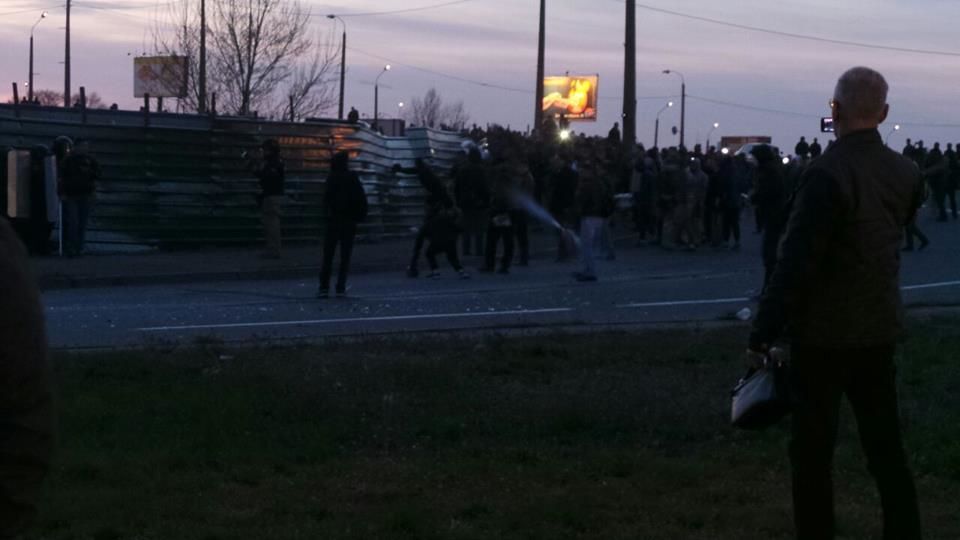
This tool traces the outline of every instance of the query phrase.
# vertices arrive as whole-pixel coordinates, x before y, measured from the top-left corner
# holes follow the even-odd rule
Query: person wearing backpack
[[[346,283],[358,224],[367,218],[368,206],[364,189],[356,172],[349,170],[349,154],[343,150],[333,156],[327,181],[324,205],[326,212],[326,225],[322,267],[320,275],[318,297],[325,298],[329,296],[329,288],[335,252],[339,245],[341,254],[340,265],[336,287],[336,296],[341,297],[346,296]]]

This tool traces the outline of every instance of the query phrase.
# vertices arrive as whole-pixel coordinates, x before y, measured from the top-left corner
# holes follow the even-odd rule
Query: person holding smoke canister
[[[792,202],[774,271],[760,302],[749,343],[749,359],[758,367],[770,349],[785,334],[791,339],[791,374],[796,400],[793,410],[790,450],[795,524],[798,540],[831,540],[835,532],[832,475],[832,459],[836,443],[841,400],[845,394],[852,407],[869,470],[877,483],[883,514],[883,538],[889,540],[920,540],[921,528],[916,493],[901,434],[894,357],[904,318],[899,279],[901,233],[918,211],[923,187],[920,172],[913,163],[885,146],[877,127],[888,117],[887,84],[880,72],[859,66],[846,71],[837,82],[831,106],[837,141],[805,171]]]

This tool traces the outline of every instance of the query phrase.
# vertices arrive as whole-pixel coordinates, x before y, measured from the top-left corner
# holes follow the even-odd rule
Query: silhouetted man
[[[349,123],[354,124],[358,123],[359,119],[359,112],[352,106],[348,114],[347,119]]]
[[[817,138],[814,138],[813,142],[809,145],[809,153],[811,158],[819,157],[822,153],[822,148],[819,143]]]
[[[757,358],[786,333],[792,338],[792,369],[797,401],[793,414],[793,435],[790,449],[796,531],[798,540],[828,540],[834,538],[832,467],[841,397],[846,394],[855,415],[869,469],[877,483],[883,510],[884,540],[917,540],[922,537],[914,485],[901,439],[894,365],[895,343],[904,323],[899,284],[899,246],[904,228],[918,210],[923,185],[916,165],[885,146],[877,127],[888,117],[887,84],[881,74],[861,66],[843,73],[836,86],[831,110],[838,141],[804,173],[790,213],[774,273],[759,306],[749,344],[752,357]]]
[[[795,155],[802,157],[808,155],[809,151],[809,146],[805,139],[805,137],[801,136],[800,140],[795,147]]]
[[[324,201],[326,213],[326,225],[322,265],[319,281],[318,298],[325,298],[329,296],[329,287],[335,253],[339,245],[341,258],[336,288],[337,297],[345,296],[347,289],[346,283],[358,224],[367,217],[368,205],[364,189],[357,173],[349,169],[349,154],[344,150],[334,155],[331,160],[330,173],[327,180]]]
[[[33,275],[28,269],[26,251],[5,219],[0,218],[0,539],[16,538],[26,530],[36,514],[36,506],[42,482],[48,472],[53,446],[53,410],[43,311]]]

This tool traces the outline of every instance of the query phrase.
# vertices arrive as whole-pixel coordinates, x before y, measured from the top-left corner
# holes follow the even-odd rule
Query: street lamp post
[[[339,20],[343,26],[341,50],[340,81],[340,90],[338,110],[338,119],[341,120],[343,119],[345,93],[345,75],[346,53],[346,23],[342,18],[334,14],[329,14],[326,18],[334,20]]]
[[[404,106],[404,104],[403,102],[399,102],[398,105],[398,119],[402,118],[403,115],[402,114]]]
[[[895,132],[901,130],[901,125],[897,124],[893,126],[893,127],[887,134],[885,138],[885,143],[888,147],[889,145],[889,139],[891,135]]]
[[[29,44],[29,66],[28,81],[27,98],[28,102],[33,102],[34,76],[34,30],[41,21],[47,17],[47,11],[42,11],[41,15],[31,28]]]
[[[678,75],[681,79],[682,86],[681,87],[681,115],[680,138],[680,147],[684,147],[685,133],[685,104],[686,98],[685,79],[682,73],[672,70],[666,69],[668,70],[663,70],[663,74],[673,74]]]
[[[659,148],[658,144],[659,130],[659,121],[660,115],[665,109],[673,107],[673,103],[674,102],[670,101],[657,112],[655,123],[655,133],[654,148]]]
[[[378,125],[378,105],[379,101],[378,86],[380,77],[392,68],[388,63],[384,67],[377,77],[376,77],[374,86],[375,88],[375,95],[373,127],[374,131],[377,131]]]
[[[716,122],[712,124],[712,128],[709,131],[706,140],[706,151],[709,151],[710,147],[710,138],[714,130],[718,128],[720,123],[716,123]]]

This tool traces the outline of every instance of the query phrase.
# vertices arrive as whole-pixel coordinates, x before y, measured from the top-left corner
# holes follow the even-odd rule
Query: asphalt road
[[[44,293],[50,341],[54,348],[126,347],[162,343],[190,343],[208,339],[222,339],[228,342],[268,339],[281,340],[314,340],[327,336],[354,336],[435,331],[634,325],[731,319],[737,311],[754,305],[750,299],[763,284],[757,237],[749,234],[742,252],[703,249],[697,252],[668,252],[655,248],[622,247],[615,261],[600,261],[600,282],[579,284],[570,277],[577,264],[534,260],[529,268],[514,268],[510,275],[473,273],[472,279],[461,281],[449,267],[441,266],[441,279],[406,279],[400,262],[397,271],[364,274],[351,277],[349,298],[315,299],[317,286],[315,280],[240,281],[48,291]],[[928,224],[927,229],[935,243],[926,252],[905,254],[903,273],[904,296],[909,306],[960,306],[960,251],[952,245],[960,234],[960,224]],[[479,265],[477,258],[465,260],[469,268]]]

